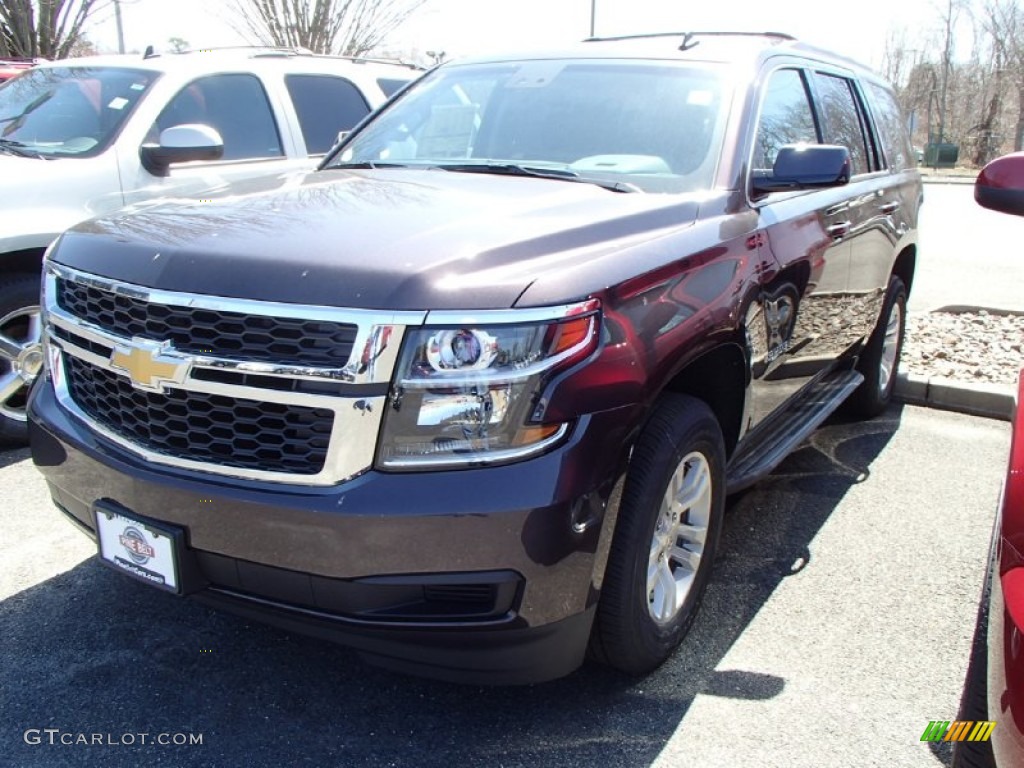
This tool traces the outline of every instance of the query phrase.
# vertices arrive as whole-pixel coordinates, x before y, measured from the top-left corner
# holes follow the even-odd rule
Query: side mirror
[[[168,128],[161,132],[158,144],[147,143],[140,146],[140,157],[143,167],[152,174],[158,176],[167,176],[172,163],[206,160],[216,160],[222,157],[224,148],[222,139],[219,133],[211,127],[199,124],[184,124]]]
[[[976,202],[983,207],[1000,212],[1016,215],[1024,215],[1024,151],[1003,156],[988,163],[979,174],[974,184],[974,194]]]
[[[753,189],[755,193],[765,193],[840,186],[848,183],[851,175],[851,162],[849,150],[844,146],[811,144],[785,145],[779,149],[772,171],[755,171],[753,175]]]

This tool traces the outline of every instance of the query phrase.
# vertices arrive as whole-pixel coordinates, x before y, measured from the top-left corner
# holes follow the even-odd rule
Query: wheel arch
[[[722,430],[727,457],[731,456],[740,438],[749,376],[749,368],[743,347],[734,342],[726,342],[709,349],[688,363],[668,382],[662,391],[689,395],[706,403],[714,414]]]
[[[909,245],[902,250],[897,256],[892,269],[892,274],[900,277],[905,286],[908,298],[910,294],[916,267],[916,245]]]
[[[42,247],[34,247],[10,251],[0,254],[0,274],[18,273],[35,274],[40,274],[42,265],[42,259],[46,249]]]

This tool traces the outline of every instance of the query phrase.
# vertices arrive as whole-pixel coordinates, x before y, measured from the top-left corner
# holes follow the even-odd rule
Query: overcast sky
[[[698,30],[782,31],[877,67],[890,27],[906,27],[913,39],[919,29],[938,27],[935,0],[857,0],[848,4],[806,0],[596,0],[596,34],[607,35],[657,31]],[[443,50],[451,57],[491,50],[543,46],[579,40],[590,33],[591,0],[429,0],[391,40],[391,47],[398,49]],[[142,50],[149,44],[165,49],[169,37],[180,37],[196,48],[245,43],[231,25],[224,0],[121,0],[127,50]],[[89,30],[89,37],[104,50],[116,51],[117,40],[112,10],[105,10]]]

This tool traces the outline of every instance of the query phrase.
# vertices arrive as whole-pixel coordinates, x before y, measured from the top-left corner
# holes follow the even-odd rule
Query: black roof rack
[[[665,32],[634,34],[602,37],[588,37],[582,42],[611,42],[641,39],[673,37],[683,37],[679,50],[684,51],[694,47],[699,42],[693,39],[697,37],[710,37],[714,36],[721,37],[734,36],[757,37],[767,37],[785,40],[796,41],[795,37],[785,33],[767,31],[763,32],[703,31],[693,32]]]

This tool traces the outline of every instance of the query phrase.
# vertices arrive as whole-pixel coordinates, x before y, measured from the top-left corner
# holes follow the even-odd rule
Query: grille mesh
[[[61,278],[57,284],[57,303],[61,308],[78,318],[124,338],[140,337],[160,341],[171,341],[176,350],[194,354],[205,354],[251,361],[338,368],[346,366],[357,331],[356,325],[336,322],[276,317],[152,303]]]
[[[328,451],[334,414],[328,409],[264,402],[172,389],[165,393],[151,393],[135,389],[128,379],[94,366],[70,355],[64,355],[69,393],[79,407],[99,423],[137,444],[161,454],[245,469],[313,475],[323,470]]]

